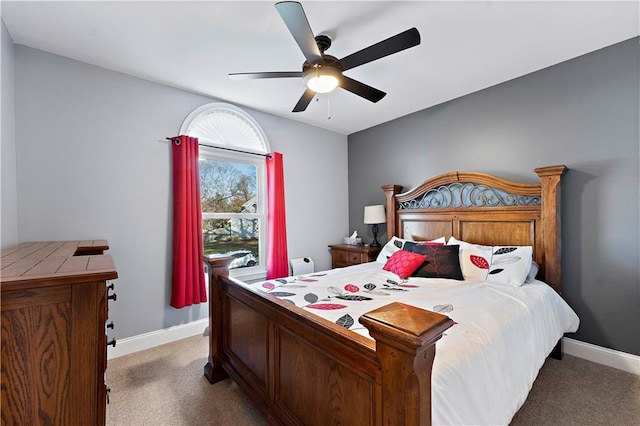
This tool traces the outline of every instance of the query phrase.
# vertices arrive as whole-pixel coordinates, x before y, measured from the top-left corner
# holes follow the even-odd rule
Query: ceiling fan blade
[[[401,51],[420,44],[421,39],[418,30],[414,27],[380,42],[340,59],[337,63],[340,68],[344,71]]]
[[[293,112],[301,112],[305,110],[310,103],[314,97],[316,93],[310,89],[306,89],[302,96],[292,111]]]
[[[345,76],[342,76],[339,86],[346,90],[351,92],[368,100],[375,103],[381,100],[386,94],[386,93],[365,84],[358,81]]]
[[[274,4],[277,10],[307,60],[311,64],[324,64],[323,58],[301,4],[293,1],[285,1]]]
[[[297,77],[301,78],[305,76],[304,72],[292,71],[290,72],[262,72],[240,73],[230,73],[229,78],[233,80],[259,79],[276,78],[284,78]]]

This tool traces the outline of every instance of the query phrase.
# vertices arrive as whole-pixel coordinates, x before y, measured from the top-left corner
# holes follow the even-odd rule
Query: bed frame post
[[[533,170],[539,175],[541,181],[542,211],[542,221],[544,225],[543,233],[544,255],[544,275],[545,281],[560,294],[562,293],[561,245],[562,241],[561,230],[561,191],[560,180],[563,174],[567,171],[567,167],[563,165],[544,167]]]
[[[396,224],[397,204],[395,197],[396,194],[400,193],[403,187],[400,185],[385,185],[381,187],[385,193],[386,201],[386,234],[387,240],[390,240],[392,236],[398,236],[395,227]]]
[[[376,341],[376,353],[381,367],[382,403],[382,424],[387,425],[423,426],[431,424],[431,375],[435,352],[435,342],[441,338],[444,331],[453,325],[453,321],[447,316],[395,302],[365,314],[360,318],[360,322],[369,330],[370,334]]]
[[[209,258],[205,256],[203,260],[206,264],[208,269],[209,289],[209,332],[210,336],[209,341],[209,355],[207,364],[204,367],[204,374],[208,381],[212,384],[216,383],[227,378],[228,374],[223,368],[221,362],[221,358],[223,351],[223,311],[221,282],[218,277],[228,277],[229,273],[229,265],[232,260],[232,257],[227,257]]]

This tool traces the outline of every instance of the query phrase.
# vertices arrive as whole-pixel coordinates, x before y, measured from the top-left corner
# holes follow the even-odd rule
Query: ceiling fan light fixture
[[[420,44],[421,39],[419,31],[414,27],[339,59],[324,52],[332,45],[330,37],[322,34],[315,36],[312,31],[302,6],[298,1],[279,1],[274,5],[305,58],[301,71],[234,73],[228,76],[233,79],[303,78],[306,89],[291,112],[303,112],[318,93],[327,93],[339,87],[371,102],[376,103],[385,97],[386,93],[342,74],[343,72],[399,52]]]
[[[334,68],[321,68],[319,67],[311,71],[304,77],[304,81],[307,88],[317,93],[327,93],[332,91],[339,86],[339,71]]]

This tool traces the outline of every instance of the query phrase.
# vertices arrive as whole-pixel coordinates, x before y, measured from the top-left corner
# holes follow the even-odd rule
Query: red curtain
[[[202,221],[199,170],[199,154],[198,139],[187,136],[180,136],[172,139],[173,193],[173,260],[171,306],[178,308],[207,301],[204,275],[203,256]]]
[[[266,158],[267,180],[268,216],[268,244],[267,279],[272,279],[285,277],[289,275],[286,229],[283,159],[281,153],[270,153]]]

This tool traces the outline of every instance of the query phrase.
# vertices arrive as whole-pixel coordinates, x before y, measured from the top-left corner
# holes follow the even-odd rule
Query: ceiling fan
[[[302,65],[302,71],[235,73],[228,74],[231,79],[303,78],[307,88],[294,108],[293,112],[303,112],[317,93],[327,93],[338,87],[342,88],[375,103],[382,99],[386,93],[344,75],[343,72],[356,67],[401,51],[420,44],[420,34],[416,28],[412,28],[340,59],[324,53],[331,45],[331,39],[325,35],[314,36],[301,4],[294,1],[276,2],[275,7],[307,60]]]

